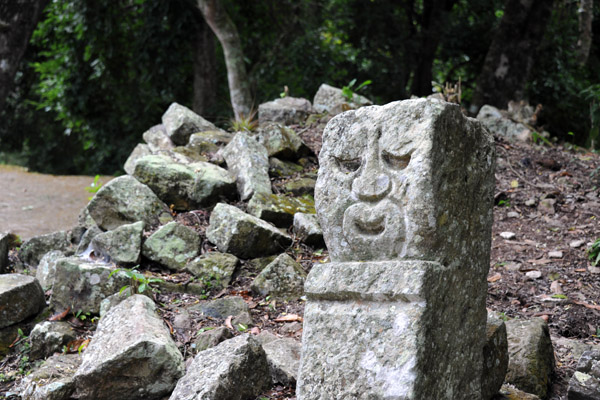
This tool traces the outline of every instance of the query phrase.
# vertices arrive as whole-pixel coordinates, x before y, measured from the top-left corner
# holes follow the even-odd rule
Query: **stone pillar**
[[[435,100],[417,99],[364,108],[339,115],[330,121],[324,132],[319,174],[315,191],[316,206],[332,263],[315,265],[307,278],[305,289],[308,301],[305,309],[301,367],[297,390],[298,400],[380,399],[403,400],[481,399],[482,352],[485,340],[486,318],[485,304],[491,237],[495,156],[493,138],[476,120],[464,116],[457,105]]]

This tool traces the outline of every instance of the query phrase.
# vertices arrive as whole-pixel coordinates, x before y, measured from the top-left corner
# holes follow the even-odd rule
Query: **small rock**
[[[538,211],[545,214],[554,214],[555,212],[555,206],[556,200],[551,198],[545,198],[547,199],[540,200],[540,201],[537,207]]]
[[[508,218],[517,218],[519,217],[519,213],[518,212],[510,211],[512,212],[508,212],[507,215]]]
[[[77,335],[72,328],[67,322],[60,321],[52,322],[47,320],[36,325],[29,335],[31,344],[30,358],[33,360],[47,357],[56,352],[61,352],[64,345],[75,339]]]
[[[525,205],[529,207],[531,207],[535,206],[536,202],[536,199],[534,198],[530,198],[525,201]]]
[[[59,231],[56,232],[34,237],[24,242],[21,248],[19,255],[20,259],[26,264],[34,267],[38,265],[40,261],[47,252],[54,250],[60,250],[67,254],[73,254],[74,250],[68,239],[68,235],[66,231]]]
[[[322,229],[321,228],[316,214],[309,214],[301,212],[294,214],[293,228],[295,233],[302,241],[308,245],[321,248],[325,246]]]
[[[302,323],[296,322],[292,322],[290,323],[285,323],[279,330],[280,333],[285,334],[295,333],[303,329]]]
[[[563,252],[561,251],[551,251],[548,253],[548,257],[551,258],[559,259],[563,258]]]
[[[316,183],[316,179],[309,177],[302,177],[285,183],[283,188],[285,192],[294,194],[295,196],[309,195],[313,196]]]
[[[526,277],[529,279],[533,280],[538,279],[542,277],[542,273],[540,271],[534,270],[532,271],[530,271],[526,272]]]
[[[509,384],[504,384],[501,388],[500,393],[502,397],[499,398],[499,400],[540,400],[540,397],[533,394],[527,393]]]
[[[268,157],[275,157],[290,160],[296,160],[301,157],[310,153],[309,149],[298,135],[290,128],[274,123],[270,123],[259,127],[253,137],[268,150]]]
[[[50,357],[38,368],[24,378],[20,385],[20,390],[21,397],[25,400],[64,400],[71,399],[71,396],[75,390],[75,385],[73,377],[81,362],[81,354],[57,354]]]
[[[39,263],[36,272],[36,278],[44,291],[51,289],[53,285],[54,281],[54,277],[56,269],[56,264],[58,260],[65,257],[65,255],[62,251],[58,250],[54,250],[46,253]]]
[[[0,277],[0,328],[4,328],[22,321],[29,317],[34,315],[41,311],[45,306],[45,300],[44,293],[37,279],[30,276],[19,274],[2,274]]]
[[[92,226],[87,229],[82,236],[77,248],[76,254],[81,254],[87,251],[92,251],[90,245],[92,240],[95,236],[105,232],[97,226],[94,221],[93,226]]]
[[[482,399],[491,399],[493,395],[497,394],[503,384],[508,365],[508,343],[505,323],[493,313],[488,312],[486,340],[483,351],[484,357],[484,363],[482,377]]]
[[[152,153],[148,145],[139,143],[136,146],[126,161],[123,168],[128,175],[133,175],[136,166],[139,160],[146,156],[151,155]]]
[[[204,282],[210,282],[210,286],[222,288],[228,286],[231,281],[236,268],[239,262],[238,258],[231,254],[216,252],[209,252],[211,253],[206,253],[194,259],[187,263],[185,270]]]
[[[200,155],[214,154],[224,147],[229,144],[233,136],[232,134],[224,131],[219,130],[217,131],[208,131],[192,134],[186,147]]]
[[[569,246],[572,248],[578,248],[584,245],[585,243],[585,241],[583,240],[574,240],[569,243]]]
[[[342,105],[347,105],[347,109],[353,109],[368,105],[372,105],[371,101],[365,97],[355,94],[354,93],[351,102],[344,94],[342,89],[336,88],[326,84],[322,84],[319,88],[313,100],[313,106],[316,111],[320,113],[326,112],[331,114],[335,114],[344,111]]]
[[[213,300],[194,306],[190,309],[200,311],[203,315],[215,318],[224,319],[230,316],[234,317],[244,313],[249,313],[249,308],[243,298],[236,296],[232,297],[226,297]]]
[[[197,232],[187,227],[176,222],[170,222],[160,228],[149,237],[144,243],[142,249],[142,255],[167,267],[174,270],[182,270],[190,260],[197,256],[199,252],[201,241],[200,237]]]
[[[484,105],[480,110],[477,117],[490,132],[494,134],[505,138],[510,141],[515,141],[524,142],[528,141],[531,135],[531,131],[526,126],[519,122],[515,122],[509,118],[503,115],[501,111],[494,107],[489,105]]]
[[[278,227],[287,228],[292,225],[294,219],[294,215],[299,212],[308,213],[315,213],[314,200],[311,196],[299,197],[291,197],[283,195],[259,193],[256,192],[248,204],[248,213],[273,224]]]
[[[569,382],[568,393],[568,398],[574,400],[596,400],[600,398],[600,351],[597,350],[584,352],[578,362],[575,373],[574,373]]]
[[[151,127],[150,129],[143,133],[142,137],[147,144],[149,148],[152,153],[157,153],[162,151],[166,151],[173,150],[175,146],[167,133],[165,126],[161,124]]]
[[[217,346],[220,343],[224,341],[233,337],[232,333],[227,328],[223,327],[217,327],[217,328],[205,330],[199,334],[193,343],[195,346],[195,351],[198,352]]]
[[[269,175],[273,177],[285,177],[293,175],[295,173],[299,173],[304,169],[301,165],[288,161],[284,161],[274,157],[270,157],[269,160]]]
[[[260,273],[251,284],[251,290],[256,293],[265,296],[269,294],[277,298],[292,299],[302,296],[306,274],[301,265],[295,261],[288,255],[284,253],[279,256],[265,268]]]
[[[507,240],[511,240],[516,238],[516,234],[512,232],[501,232],[500,235],[503,239]]]
[[[245,334],[225,341],[214,347],[198,353],[189,367],[184,377],[180,379],[169,400],[207,399],[214,400],[241,400],[258,396],[261,392],[270,386],[270,380],[269,369],[265,353],[259,343],[251,335]]]
[[[286,125],[298,124],[303,123],[312,111],[312,106],[309,100],[302,98],[286,97],[265,103],[259,105],[258,112],[259,123],[263,124],[266,122],[277,122]]]
[[[277,383],[288,386],[295,386],[300,366],[301,344],[296,340],[289,338],[276,338],[275,340],[271,340],[261,344],[266,354],[270,373],[273,383]]]
[[[104,258],[117,264],[135,264],[139,262],[142,242],[142,237],[144,226],[144,222],[141,221],[131,224],[122,225],[111,231],[104,232],[97,235],[93,238],[91,244],[94,251],[97,255],[101,255]]]
[[[167,134],[175,145],[187,145],[190,135],[198,132],[219,130],[216,126],[195,113],[186,107],[176,103],[172,103],[162,117],[162,122],[165,127]]]

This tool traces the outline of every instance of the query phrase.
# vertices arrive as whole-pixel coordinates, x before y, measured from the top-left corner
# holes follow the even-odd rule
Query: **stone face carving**
[[[305,284],[306,303],[301,366],[297,389],[298,399],[481,399],[481,376],[486,323],[485,295],[491,236],[495,160],[493,138],[477,121],[463,116],[458,106],[440,101],[419,99],[363,108],[341,114],[330,121],[324,132],[322,150],[319,156],[320,169],[315,192],[316,207],[332,263],[314,265]]]

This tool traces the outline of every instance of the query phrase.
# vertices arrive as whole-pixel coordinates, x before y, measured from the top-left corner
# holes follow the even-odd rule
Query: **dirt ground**
[[[596,155],[566,146],[543,144],[508,144],[497,137],[497,167],[492,250],[488,280],[488,308],[511,318],[547,318],[552,336],[571,338],[587,343],[600,344],[600,268],[591,267],[585,248],[600,236],[600,158]],[[174,319],[186,306],[210,299],[231,295],[242,296],[249,306],[255,325],[247,328],[255,334],[266,330],[278,335],[301,339],[304,301],[283,302],[252,295],[249,285],[267,260],[248,260],[242,262],[232,284],[225,289],[207,288],[201,294],[155,293],[154,297],[166,322],[183,354],[188,360],[195,354],[191,344],[201,329],[211,326],[226,326],[235,334],[241,334],[240,329],[232,326],[231,321],[203,317],[193,318],[193,329],[181,330],[176,328]],[[550,400],[566,399],[567,384],[577,361],[569,352],[562,350],[556,346],[557,368]],[[293,245],[285,251],[301,263],[308,273],[313,263],[327,261],[327,250],[309,248],[295,239]],[[177,220],[197,230],[203,238],[202,252],[216,250],[206,239],[209,210],[197,210],[177,215]],[[0,372],[13,377],[0,382],[0,393],[11,390],[22,374],[16,372],[23,363],[16,345],[15,351],[0,362]],[[145,261],[141,267],[146,273],[170,282],[191,283],[192,277],[185,273],[173,274],[157,265]],[[277,386],[262,394],[256,399],[295,399],[294,388]],[[301,129],[301,135],[314,151],[320,147],[320,124]],[[83,323],[72,316],[65,316],[79,330],[83,339],[91,337],[94,325],[87,321]],[[316,159],[306,163],[305,171],[314,172]],[[282,183],[274,180],[275,187]]]

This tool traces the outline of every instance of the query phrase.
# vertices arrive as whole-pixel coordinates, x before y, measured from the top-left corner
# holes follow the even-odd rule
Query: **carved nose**
[[[352,189],[361,201],[377,201],[382,199],[390,192],[391,184],[389,176],[382,172],[373,174],[367,173],[361,174],[353,183]]]

